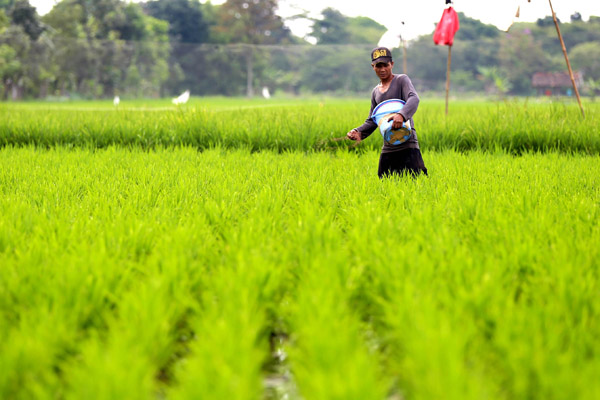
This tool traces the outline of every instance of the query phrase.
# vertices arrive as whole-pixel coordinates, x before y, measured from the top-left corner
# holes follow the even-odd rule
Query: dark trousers
[[[408,148],[400,151],[388,153],[382,153],[379,161],[378,176],[381,178],[395,174],[401,175],[404,174],[411,174],[412,176],[416,176],[423,172],[427,176],[427,168],[426,168],[419,149]]]

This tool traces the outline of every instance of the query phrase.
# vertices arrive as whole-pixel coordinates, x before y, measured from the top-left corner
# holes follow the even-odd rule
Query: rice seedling
[[[524,152],[518,158],[499,148],[485,152],[423,151],[430,177],[377,179],[377,151],[290,151],[274,146],[272,151],[251,152],[272,139],[258,136],[237,151],[218,138],[203,152],[194,144],[161,147],[156,141],[152,152],[143,146],[110,142],[113,133],[107,125],[102,147],[78,142],[76,148],[8,143],[0,151],[0,363],[0,398],[323,398],[457,399],[596,398],[598,394],[600,311],[598,307],[600,240],[600,180],[598,155]]]
[[[112,145],[149,148],[169,146],[191,146],[201,149],[213,148],[286,151],[293,150],[305,151],[344,148],[351,146],[350,141],[332,139],[342,137],[351,129],[361,124],[368,115],[369,103],[364,100],[340,100],[324,99],[320,102],[301,100],[289,100],[273,103],[263,100],[229,101],[218,99],[197,99],[182,107],[169,106],[162,102],[137,103],[115,107],[109,102],[52,104],[0,105],[0,146],[17,146],[34,145],[43,147],[68,146],[103,148]],[[586,118],[582,119],[576,105],[536,103],[519,101],[495,102],[458,102],[452,106],[452,114],[445,118],[440,102],[423,100],[415,118],[419,138],[425,149],[440,151],[450,149],[461,151],[473,150],[494,151],[501,148],[515,155],[531,151],[600,154],[600,136],[597,129],[600,109],[599,103],[586,103]],[[381,147],[380,136],[376,132],[356,148],[362,151]]]

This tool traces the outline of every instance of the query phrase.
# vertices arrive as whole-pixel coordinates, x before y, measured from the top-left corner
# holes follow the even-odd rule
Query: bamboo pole
[[[447,70],[446,89],[445,114],[448,115],[448,101],[449,95],[450,81],[450,77],[451,57],[451,45],[449,45],[448,48],[448,53]]]
[[[402,34],[399,34],[398,37],[400,39],[400,43],[403,51],[403,73],[406,74],[407,74],[407,55],[406,42],[403,37]],[[402,20],[401,24],[404,25],[404,23]]]
[[[561,44],[562,49],[566,62],[571,81],[575,92],[580,109],[583,117],[585,118],[585,114],[582,105],[580,97],[574,77],[567,53],[567,51],[560,30],[556,16],[552,5],[551,0],[549,0],[550,7],[551,9],[552,15],[559,39]]]
[[[403,73],[406,74],[407,74],[407,54],[406,45],[404,39],[401,38],[403,50]]]

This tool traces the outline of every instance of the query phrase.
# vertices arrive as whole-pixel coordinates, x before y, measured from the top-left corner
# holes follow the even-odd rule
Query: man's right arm
[[[371,116],[373,111],[376,106],[375,96],[373,92],[371,100],[371,106],[369,114],[364,123],[360,126],[354,129],[348,133],[348,137],[350,137],[350,133],[354,131],[358,131],[361,140],[366,138],[377,128],[377,124],[372,120]]]

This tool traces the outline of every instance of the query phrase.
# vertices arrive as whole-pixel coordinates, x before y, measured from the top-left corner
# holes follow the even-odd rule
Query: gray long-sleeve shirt
[[[384,142],[382,153],[388,153],[410,148],[419,148],[419,144],[414,126],[413,116],[417,110],[419,102],[419,97],[409,77],[404,74],[394,74],[392,81],[387,91],[383,93],[379,90],[379,85],[373,89],[371,99],[371,107],[369,115],[363,124],[356,129],[360,132],[363,139],[367,137],[379,127],[371,118],[372,113],[375,107],[380,103],[386,100],[393,99],[399,99],[405,101],[405,104],[400,112],[405,121],[410,121],[412,129],[412,135],[410,139],[403,143],[398,145],[392,145]]]

